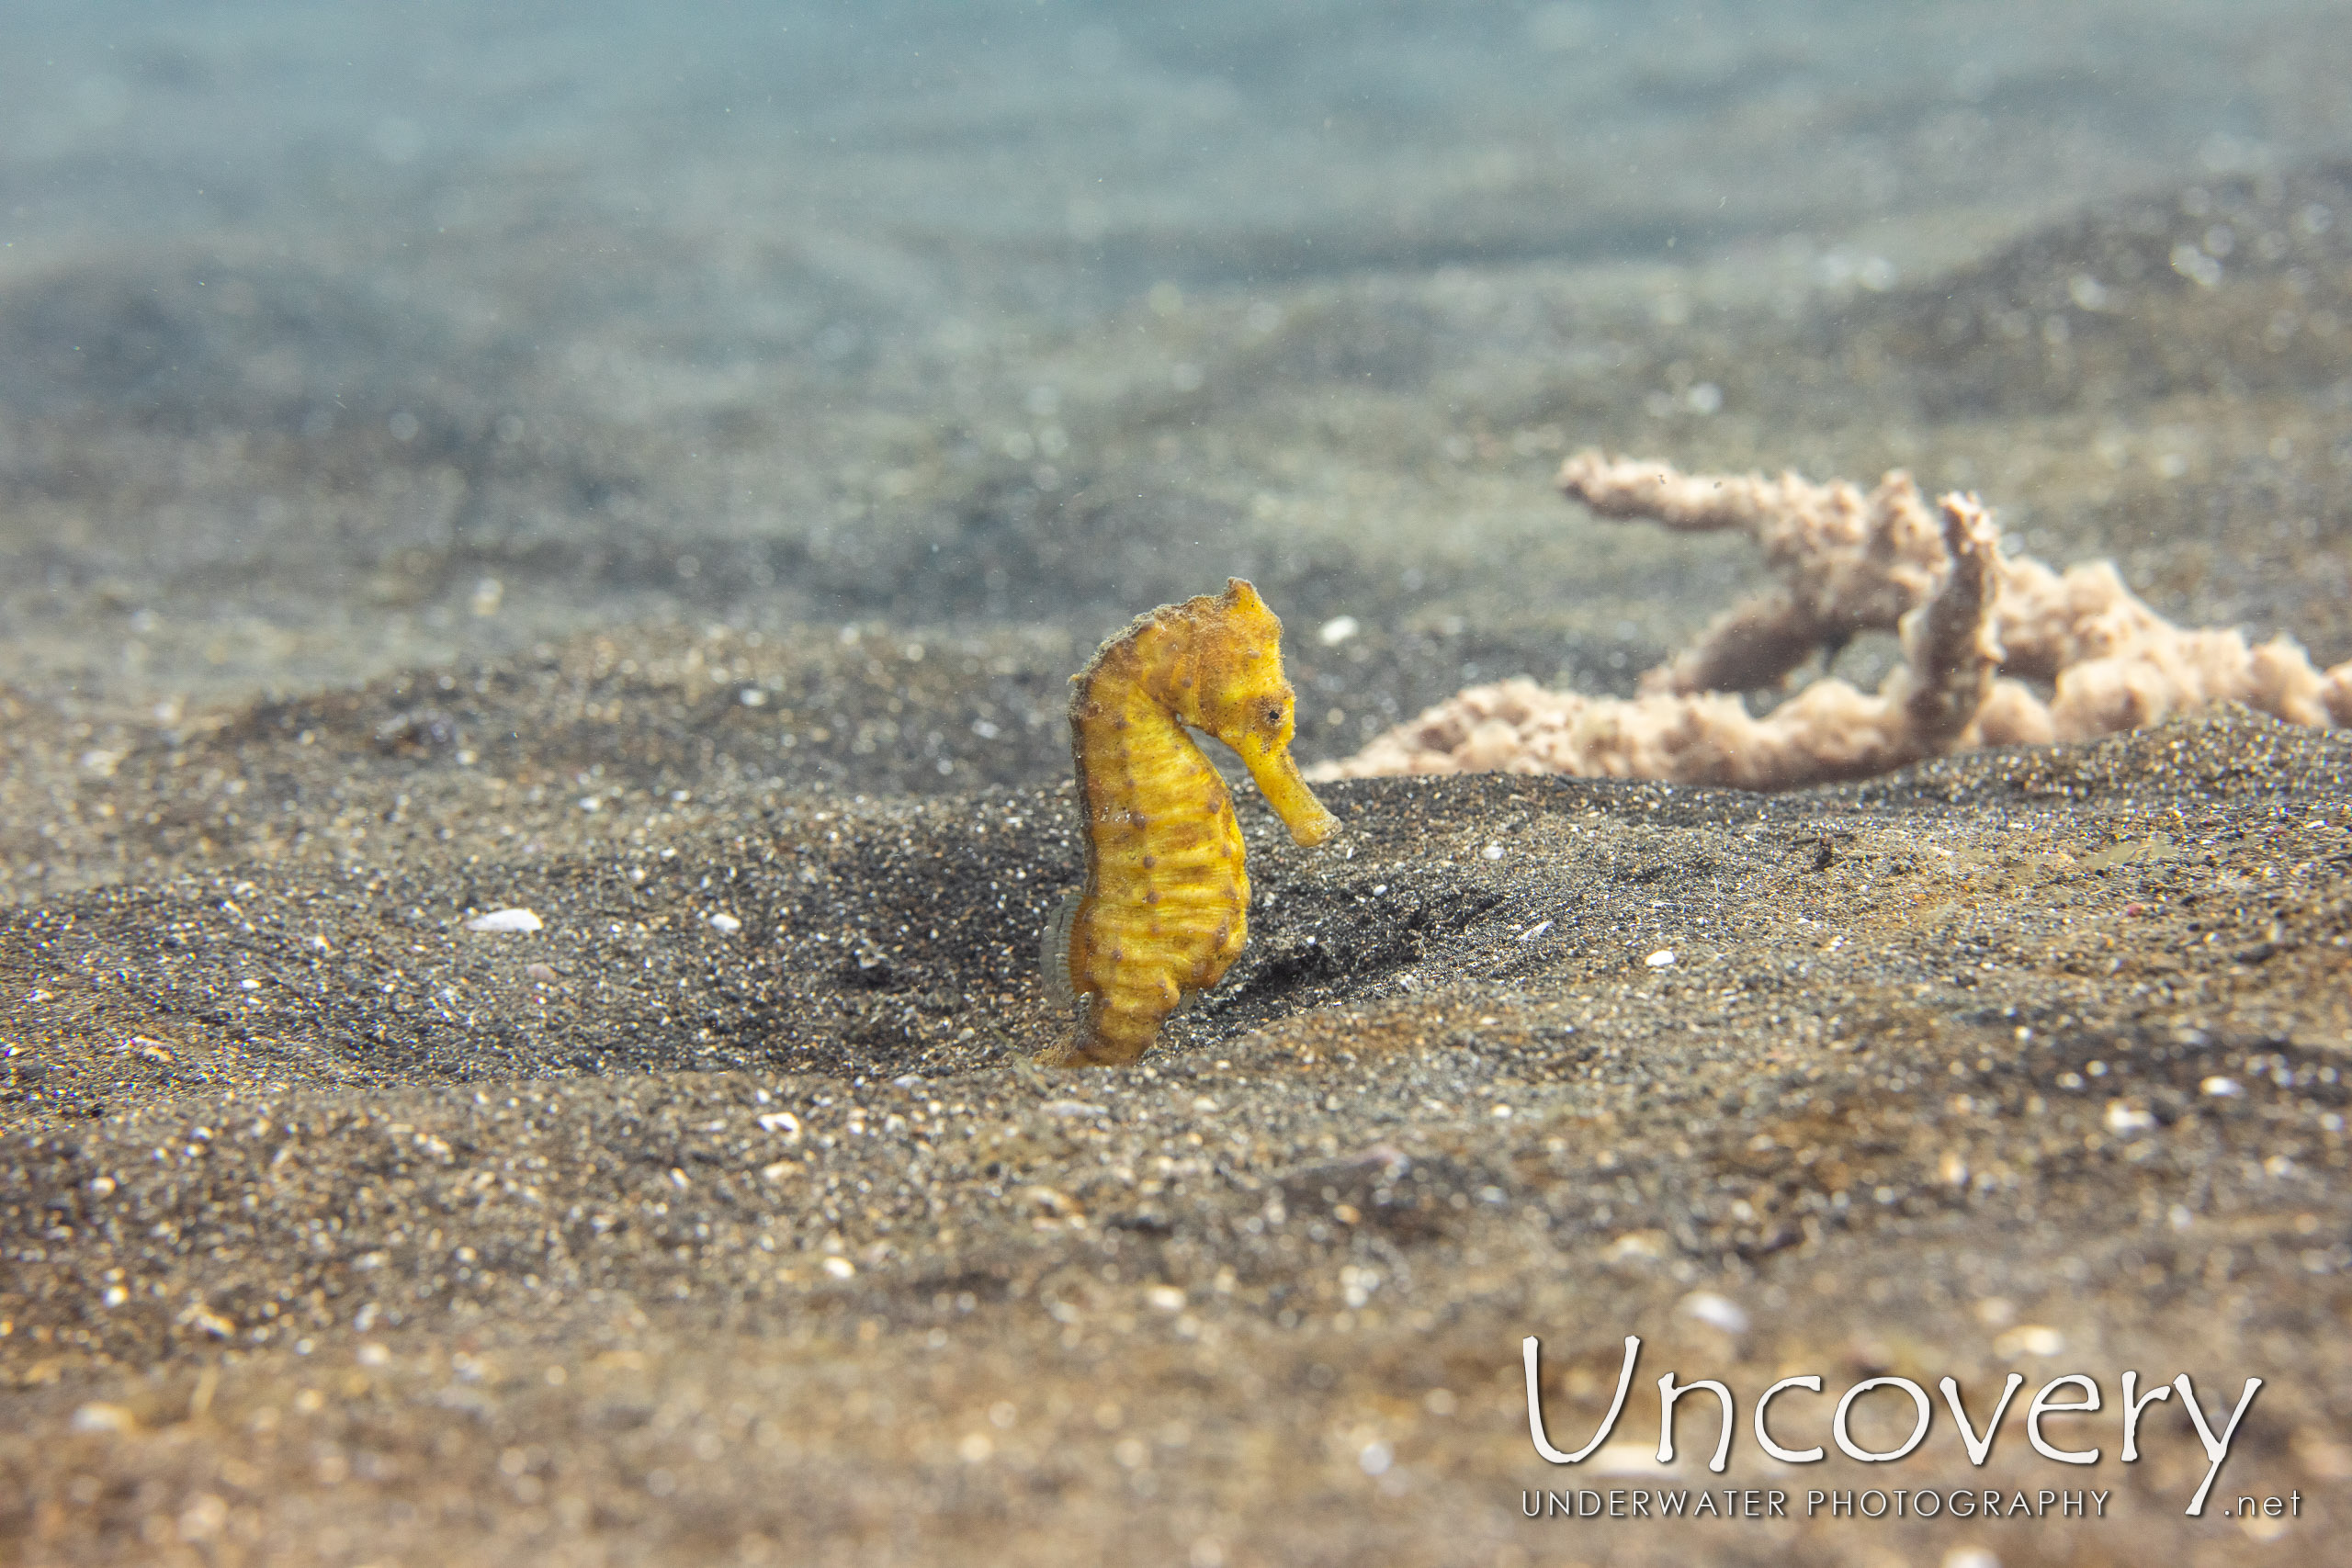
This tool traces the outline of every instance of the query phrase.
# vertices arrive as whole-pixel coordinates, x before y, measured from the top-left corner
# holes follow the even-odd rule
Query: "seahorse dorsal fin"
[[[1041,937],[1041,965],[1046,991],[1052,1004],[1065,1012],[1076,1013],[1079,1001],[1071,980],[1069,953],[1072,929],[1083,898],[1083,890],[1072,889],[1065,895]]]

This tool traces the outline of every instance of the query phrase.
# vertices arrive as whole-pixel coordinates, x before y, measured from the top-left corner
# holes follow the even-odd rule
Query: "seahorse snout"
[[[1310,847],[1321,844],[1338,829],[1338,818],[1314,795],[1294,757],[1286,748],[1257,755],[1244,754],[1244,759],[1267,802],[1283,820],[1296,843]]]

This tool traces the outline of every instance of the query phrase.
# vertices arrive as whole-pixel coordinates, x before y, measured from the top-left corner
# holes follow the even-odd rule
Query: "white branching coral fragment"
[[[1840,646],[1860,630],[1890,628],[1933,592],[1951,558],[1942,528],[1906,474],[1891,474],[1869,495],[1843,480],[1817,486],[1791,472],[1779,478],[1687,476],[1660,462],[1612,461],[1589,451],[1566,459],[1556,480],[1564,492],[1603,518],[1652,520],[1687,533],[1739,529],[1755,540],[1781,583],[1720,616],[1697,644],[1644,678],[1644,692],[1750,691],[1774,686],[1820,649]]]
[[[1472,688],[1375,739],[1357,756],[1314,770],[1317,778],[1487,771],[1638,777],[1770,790],[1871,775],[1935,754],[1978,746],[2084,739],[2157,722],[2170,714],[2232,699],[2295,723],[2352,725],[2352,660],[2322,673],[2288,637],[2251,648],[2236,630],[2179,628],[2139,601],[2107,561],[2056,570],[2031,558],[2003,556],[1992,516],[1973,496],[1947,495],[1929,507],[1907,475],[1891,472],[1868,494],[1843,481],[1820,486],[1798,478],[1686,476],[1667,466],[1582,454],[1565,462],[1558,481],[1565,493],[1606,519],[1649,519],[1683,531],[1742,530],[1758,542],[1781,582],[1720,616],[1693,646],[1646,674],[1631,700],[1553,692],[1523,679]],[[1834,678],[1818,679],[1758,717],[1734,693],[1777,688],[1817,653],[1829,657],[1856,633],[1898,630],[1905,658],[1872,694]]]

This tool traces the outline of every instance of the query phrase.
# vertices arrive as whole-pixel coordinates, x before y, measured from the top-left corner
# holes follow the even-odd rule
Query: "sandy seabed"
[[[590,265],[562,202],[442,211],[453,255],[354,264],[321,236],[66,265],[67,243],[0,265],[0,600],[12,655],[0,716],[0,1561],[28,1563],[1422,1562],[2231,1563],[2352,1535],[2352,738],[2227,708],[2087,745],[1974,752],[1842,787],[1764,795],[1632,783],[1477,775],[1322,784],[1341,835],[1304,852],[1244,793],[1255,900],[1249,953],[1136,1070],[1048,1074],[1037,935],[1080,869],[1062,709],[1069,672],[1134,612],[1249,575],[1285,617],[1306,758],[1332,758],[1459,686],[1516,674],[1617,694],[1758,575],[1736,542],[1639,536],[1563,506],[1546,480],[1571,446],[1977,489],[2045,559],[2108,557],[2167,616],[2299,636],[2322,665],[2352,657],[2352,178],[2320,152],[2159,178],[2091,123],[2075,163],[2139,194],[1912,216],[1883,254],[1768,239],[1859,176],[1832,158],[1686,265],[1576,256],[1544,196],[1420,172],[1441,229],[1486,222],[1490,261],[1366,231],[1330,270],[1215,235],[1154,288],[1149,214],[1080,214],[1114,275],[1099,299],[1036,304],[1027,240],[972,240],[956,265],[997,280],[982,304],[834,235],[724,254],[628,230]],[[1779,1378],[1958,1380],[1979,1420],[2012,1370],[2027,1379],[1981,1471],[1940,1404],[1919,1454],[1894,1464],[1775,1462],[1747,1423]],[[1806,1490],[2106,1491],[2103,1517],[1805,1516]],[[2122,1463],[2122,1372],[2192,1376],[2209,1412],[2263,1378],[2203,1517],[2182,1517],[2208,1466],[2178,1400],[2151,1407]],[[1786,1518],[1525,1517],[1547,1489],[1784,1489]],[[1643,1354],[1613,1443],[1577,1471],[1545,1465],[1530,1444],[1520,1344],[1540,1335],[1553,1439],[1580,1444],[1606,1411],[1629,1333]],[[1724,1381],[1739,1401],[1728,1472],[1713,1475],[1712,1395],[1685,1401],[1671,1470],[1651,1455],[1661,1373]],[[2100,1462],[2064,1467],[2029,1447],[2024,1407],[2048,1380],[2080,1371],[2105,1403],[2044,1428]],[[2032,136],[1991,117],[1985,179],[2040,180]],[[1830,1398],[1795,1392],[1772,1407],[1782,1442],[1829,1444]],[[1853,1437],[1883,1451],[1909,1430],[1900,1393],[1857,1406]],[[1579,199],[1623,217],[1640,191],[1596,176]],[[1837,670],[1868,685],[1893,650],[1863,639]],[[2294,1495],[2298,1516],[2233,1517],[2237,1496]],[[1758,146],[1785,135],[1770,97],[1743,111]],[[498,909],[530,909],[537,930],[469,930]]]

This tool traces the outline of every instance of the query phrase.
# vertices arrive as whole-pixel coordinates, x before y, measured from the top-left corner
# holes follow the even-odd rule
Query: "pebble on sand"
[[[507,908],[494,910],[467,920],[464,928],[470,931],[490,933],[535,932],[543,930],[543,922],[536,912],[526,908]]]
[[[1736,1303],[1715,1292],[1698,1291],[1685,1296],[1679,1304],[1681,1313],[1690,1318],[1731,1335],[1744,1335],[1751,1325],[1747,1313]]]

